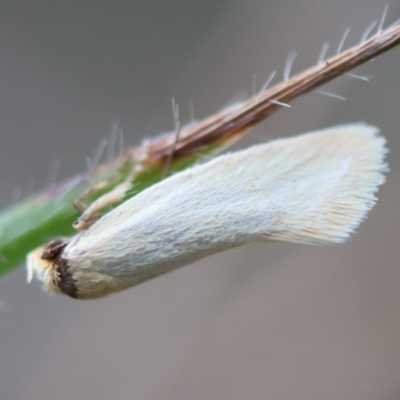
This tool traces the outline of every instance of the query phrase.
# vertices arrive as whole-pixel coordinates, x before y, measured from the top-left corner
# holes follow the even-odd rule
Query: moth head
[[[38,248],[28,254],[26,263],[27,273],[27,280],[29,284],[34,278],[41,282],[42,282],[44,291],[51,293],[62,293],[59,284],[62,278],[60,272],[58,260],[60,255],[67,244],[66,240],[54,240],[45,245]]]

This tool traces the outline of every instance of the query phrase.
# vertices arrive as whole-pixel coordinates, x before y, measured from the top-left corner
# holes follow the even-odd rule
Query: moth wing
[[[162,230],[165,235],[167,231],[187,229],[190,224],[198,237],[202,235],[201,231],[206,230],[208,234],[223,238],[231,231],[230,240],[280,240],[304,243],[342,242],[352,233],[373,206],[378,186],[384,182],[385,139],[378,135],[378,128],[360,123],[335,127],[290,138],[276,140],[224,155],[175,175],[148,189],[126,202],[103,218],[102,223],[111,218],[115,226],[128,219],[135,219],[136,229],[140,230],[147,226],[148,235],[165,225]],[[101,223],[94,228],[102,229]]]

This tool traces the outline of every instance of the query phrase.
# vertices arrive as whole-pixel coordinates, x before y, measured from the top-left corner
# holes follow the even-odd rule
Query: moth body
[[[208,162],[176,174],[145,190],[108,213],[86,230],[69,239],[54,241],[30,253],[27,260],[28,278],[35,276],[43,282],[45,289],[51,292],[62,292],[72,297],[84,299],[101,297],[124,289],[214,253],[253,242],[286,241],[309,244],[336,243],[345,241],[363,219],[376,201],[374,194],[384,179],[385,140],[379,136],[376,128],[362,124],[352,124],[278,140],[220,156]]]

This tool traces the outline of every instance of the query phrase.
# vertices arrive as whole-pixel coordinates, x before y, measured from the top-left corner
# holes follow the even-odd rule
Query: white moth
[[[86,230],[69,239],[56,240],[30,253],[27,259],[28,281],[34,276],[43,282],[45,291],[62,293],[78,299],[98,298],[125,289],[214,253],[253,242],[284,241],[311,244],[336,243],[345,241],[364,218],[375,202],[374,194],[384,181],[385,139],[379,136],[377,128],[360,123],[335,127],[286,139],[277,140],[220,156],[208,162],[176,174],[145,190],[108,213]]]

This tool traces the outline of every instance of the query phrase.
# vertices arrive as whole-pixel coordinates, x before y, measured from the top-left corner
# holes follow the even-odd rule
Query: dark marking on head
[[[60,257],[57,261],[57,270],[59,277],[58,286],[62,292],[75,299],[78,297],[78,292],[75,280],[73,278],[72,274],[69,270],[68,260]]]
[[[72,274],[69,270],[68,260],[62,257],[63,252],[68,243],[67,241],[61,239],[57,239],[50,242],[45,246],[42,254],[40,258],[53,262],[57,272],[57,281],[56,283],[62,292],[73,298],[77,298],[77,288],[75,280],[73,278]]]
[[[59,239],[50,242],[46,245],[40,258],[51,261],[56,261],[68,243],[66,241]]]

